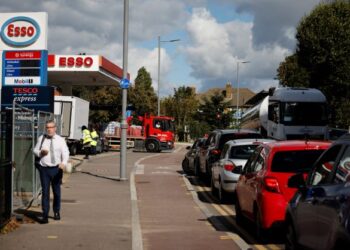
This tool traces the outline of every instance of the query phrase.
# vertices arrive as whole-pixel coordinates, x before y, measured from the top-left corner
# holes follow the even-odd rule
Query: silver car
[[[219,160],[215,162],[212,166],[211,190],[213,195],[218,196],[220,202],[224,202],[230,198],[233,199],[233,195],[229,195],[235,191],[237,182],[239,178],[240,174],[236,173],[235,170],[237,166],[242,166],[242,169],[255,148],[260,144],[263,143],[273,142],[275,140],[267,139],[238,139],[228,141],[224,146]]]

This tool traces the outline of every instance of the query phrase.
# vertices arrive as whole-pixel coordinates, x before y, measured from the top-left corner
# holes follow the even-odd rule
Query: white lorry
[[[243,114],[241,122],[241,128],[254,129],[259,130],[263,136],[279,140],[302,139],[306,138],[313,139],[328,139],[328,108],[326,98],[322,92],[316,89],[304,88],[299,88],[282,87],[269,90],[269,95],[263,99],[260,103],[247,111]]]
[[[75,155],[80,146],[80,140],[82,137],[82,133],[81,128],[83,125],[88,126],[89,114],[89,102],[80,98],[72,96],[54,96],[54,115],[61,115],[61,136],[65,138],[69,148],[71,155]]]

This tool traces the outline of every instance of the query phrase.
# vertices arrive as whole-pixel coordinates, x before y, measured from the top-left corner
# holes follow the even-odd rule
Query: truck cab
[[[175,138],[174,135],[175,129],[174,120],[172,117],[162,116],[157,116],[145,115],[143,122],[143,133],[145,137],[145,146],[147,151],[152,152],[159,152],[162,150],[170,150],[174,148],[174,142]]]

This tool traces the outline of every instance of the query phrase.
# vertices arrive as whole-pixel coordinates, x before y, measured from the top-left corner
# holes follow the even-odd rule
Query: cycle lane
[[[169,153],[160,153],[140,161],[139,162],[135,171],[135,182],[137,194],[137,200],[144,250],[154,249],[240,249],[231,238],[227,237],[226,232],[222,231],[216,231],[212,225],[208,222],[207,218],[193,200],[191,192],[183,180],[181,168],[181,163],[184,153],[183,146],[179,146],[175,152]]]

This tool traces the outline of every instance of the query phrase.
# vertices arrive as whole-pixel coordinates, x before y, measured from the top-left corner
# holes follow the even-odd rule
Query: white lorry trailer
[[[61,136],[65,138],[70,151],[70,155],[76,155],[77,150],[80,146],[80,140],[82,137],[82,133],[81,128],[83,125],[88,126],[89,114],[89,102],[80,98],[72,96],[54,96],[54,115],[61,115]]]
[[[243,114],[241,122],[241,128],[246,128],[259,130],[263,136],[279,140],[302,139],[306,138],[313,139],[328,139],[328,110],[326,98],[322,92],[316,89],[304,88],[298,88],[283,87],[269,90],[269,95],[263,99],[260,103],[247,111]]]

